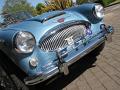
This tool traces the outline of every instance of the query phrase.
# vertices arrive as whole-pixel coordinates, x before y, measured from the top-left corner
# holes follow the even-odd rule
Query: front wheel
[[[1,65],[0,67],[0,90],[29,90],[27,86],[25,86],[25,85],[21,80],[16,77],[16,75],[12,74],[7,74],[3,68],[2,67]]]

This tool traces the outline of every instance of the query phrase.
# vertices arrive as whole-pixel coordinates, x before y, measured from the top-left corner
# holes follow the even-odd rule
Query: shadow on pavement
[[[69,75],[65,76],[61,74],[62,75],[58,75],[60,76],[58,77],[53,81],[50,83],[46,85],[43,85],[39,84],[33,87],[35,88],[32,89],[37,90],[61,90],[62,89],[78,77],[89,68],[91,68],[95,66],[95,65],[92,64],[97,60],[94,54],[88,54],[88,55],[82,58],[71,66],[69,68],[70,72]],[[45,83],[48,82],[47,80]]]

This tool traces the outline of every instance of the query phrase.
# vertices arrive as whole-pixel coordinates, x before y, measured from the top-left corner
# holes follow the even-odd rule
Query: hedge
[[[117,0],[102,0],[103,5],[106,6],[107,6],[111,3]]]

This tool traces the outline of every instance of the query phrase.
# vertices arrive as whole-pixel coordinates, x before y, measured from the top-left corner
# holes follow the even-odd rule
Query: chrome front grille
[[[72,37],[72,40],[77,41],[75,40],[79,38],[85,34],[86,27],[83,25],[75,25],[65,28],[64,29],[57,32],[56,33],[49,36],[43,40],[40,44],[40,49],[47,51],[52,51],[56,50],[60,48],[62,48],[68,45],[68,41],[66,40],[67,38]]]

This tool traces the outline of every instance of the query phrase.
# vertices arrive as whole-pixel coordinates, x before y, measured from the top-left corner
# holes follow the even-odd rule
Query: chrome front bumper
[[[104,36],[93,43],[89,45],[89,47],[85,49],[85,50],[80,53],[79,53],[73,57],[68,60],[70,62],[64,62],[62,59],[61,55],[58,53],[59,61],[60,62],[59,66],[57,66],[51,70],[50,71],[38,76],[34,77],[28,77],[24,79],[25,84],[28,85],[32,85],[37,84],[46,80],[59,73],[64,73],[65,75],[69,74],[68,66],[69,66],[79,60],[81,59],[79,58],[81,58],[92,51],[93,50],[100,45],[106,40],[110,42],[111,40],[112,42],[112,36],[111,36],[113,33],[114,32],[113,27],[109,26],[110,27],[106,27],[105,25],[102,25],[101,27],[104,31],[105,29],[105,36]]]

